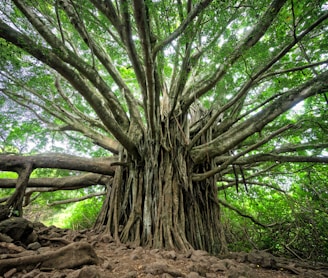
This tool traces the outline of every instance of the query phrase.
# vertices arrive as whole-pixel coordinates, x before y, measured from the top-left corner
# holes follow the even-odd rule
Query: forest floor
[[[33,228],[38,240],[31,243],[28,247],[14,243],[0,242],[0,277],[9,278],[98,278],[111,277],[116,278],[159,277],[163,278],[178,277],[194,278],[201,277],[256,278],[273,277],[277,278],[306,277],[310,278],[321,277],[328,277],[328,267],[308,264],[275,257],[265,252],[258,251],[249,253],[231,253],[223,257],[212,256],[204,251],[196,250],[185,253],[155,249],[150,249],[117,243],[104,233],[97,233],[91,230],[75,231],[43,226],[39,224]]]

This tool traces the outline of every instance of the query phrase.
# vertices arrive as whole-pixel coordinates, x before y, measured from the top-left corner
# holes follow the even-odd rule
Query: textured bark
[[[16,170],[18,172],[19,176],[16,183],[15,191],[7,201],[6,206],[10,209],[10,213],[8,216],[10,217],[13,211],[14,212],[15,211],[17,215],[15,216],[22,216],[23,214],[23,201],[29,178],[30,178],[30,174],[32,173],[33,167],[32,163],[26,163]]]
[[[195,165],[189,156],[187,149],[188,134],[186,129],[188,122],[180,117],[178,125],[175,120],[163,122],[161,128],[162,140],[156,144],[146,139],[140,147],[139,152],[143,154],[143,160],[135,160],[130,157],[126,158],[130,168],[118,168],[114,176],[112,190],[108,192],[107,199],[98,218],[95,227],[100,230],[106,224],[106,231],[116,240],[124,243],[131,242],[135,244],[157,248],[177,249],[181,250],[200,249],[217,254],[226,250],[224,237],[220,223],[220,211],[217,199],[217,192],[215,176],[200,182],[192,182],[191,177],[192,171],[203,172],[213,167],[213,160],[207,160],[199,165]],[[210,131],[204,135],[210,137]],[[126,157],[122,152],[121,157]]]
[[[34,188],[36,192],[38,190],[45,191],[44,189],[51,191],[58,190],[70,190],[82,188],[98,184],[101,185],[106,185],[111,183],[112,178],[111,176],[90,173],[84,174],[77,176],[73,176],[58,178],[30,178],[28,182],[28,188]],[[16,179],[1,179],[0,188],[15,188],[16,184]]]
[[[116,160],[110,157],[102,159],[94,159],[84,158],[76,156],[50,153],[50,154],[37,155],[33,156],[6,155],[0,155],[0,169],[6,171],[16,171],[16,169],[24,168],[24,165],[28,163],[31,164],[33,169],[40,168],[48,168],[65,169],[82,171],[93,172],[100,174],[113,175],[116,167],[111,165],[115,165]]]

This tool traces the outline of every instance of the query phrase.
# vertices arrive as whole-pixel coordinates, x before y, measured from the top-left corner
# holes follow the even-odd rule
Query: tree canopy
[[[238,191],[261,187],[283,193],[294,184],[295,178],[304,175],[300,181],[315,191],[315,185],[311,181],[325,172],[328,161],[328,109],[328,43],[328,7],[325,1],[274,1],[164,0],[103,1],[47,0],[13,0],[0,3],[0,88],[1,120],[0,170],[18,172],[18,179],[0,179],[1,188],[17,188],[6,204],[20,211],[26,188],[71,189],[94,185],[104,185],[108,192],[96,225],[107,225],[108,232],[118,239],[161,247],[200,248],[214,253],[224,249],[224,241],[219,222],[220,206],[232,209],[242,215],[241,211],[228,202],[224,194],[230,186]],[[39,168],[65,169],[69,171],[61,175],[31,177],[32,171]],[[291,167],[298,167],[299,172],[289,175]],[[314,174],[310,168],[320,164],[318,169]],[[220,247],[210,242],[220,241]],[[255,223],[266,225],[251,217]]]

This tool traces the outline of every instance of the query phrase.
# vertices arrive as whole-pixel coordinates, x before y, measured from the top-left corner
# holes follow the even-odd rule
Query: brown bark
[[[115,159],[110,157],[106,158],[92,158],[94,159],[80,157],[71,155],[60,154],[56,154],[50,153],[51,154],[46,154],[31,156],[7,155],[0,155],[0,170],[7,171],[16,171],[17,168],[23,167],[25,163],[30,163],[33,165],[33,169],[40,168],[49,168],[64,169],[81,171],[92,172],[100,174],[109,175],[113,175],[115,171]]]
[[[35,168],[51,168],[76,170],[101,173],[108,175],[113,175],[116,166],[111,166],[112,158],[100,159],[91,159],[78,157],[69,155],[48,154],[46,155],[29,156],[7,155],[0,155],[0,170],[11,171],[17,172],[19,176],[17,180],[9,179],[0,180],[0,187],[5,188],[11,188],[15,187],[15,191],[7,200],[3,208],[4,214],[1,218],[5,218],[11,216],[13,212],[17,212],[18,216],[22,216],[23,211],[22,207],[26,189],[29,186],[51,187],[58,190],[63,189],[74,189],[102,183],[105,183],[108,187],[110,183],[110,177],[91,173],[77,177],[70,177],[55,179],[44,178],[33,180],[29,182],[30,175]]]
[[[7,199],[6,206],[11,210],[10,215],[7,216],[10,217],[13,211],[17,211],[18,213],[19,214],[15,216],[22,216],[23,214],[23,201],[25,193],[26,188],[28,184],[28,181],[32,172],[33,168],[33,165],[30,161],[29,163],[25,163],[20,167],[22,168],[16,168],[19,175],[19,176],[16,183],[15,191],[8,200]]]
[[[73,176],[58,178],[31,178],[29,179],[27,187],[36,189],[35,191],[39,191],[37,189],[41,189],[45,188],[50,191],[59,190],[70,190],[82,188],[94,185],[106,185],[111,183],[112,177],[110,176],[98,174],[88,173],[77,176]],[[0,188],[15,188],[16,184],[16,179],[0,179]]]
[[[216,181],[214,177],[200,182],[192,182],[191,177],[191,171],[201,172],[213,167],[213,160],[206,160],[203,164],[195,166],[188,154],[187,148],[186,135],[183,130],[188,123],[181,117],[178,121],[185,124],[177,125],[175,119],[168,125],[163,123],[161,132],[163,135],[161,144],[155,144],[150,141],[145,140],[141,146],[144,160],[135,160],[128,156],[128,168],[118,168],[115,174],[112,188],[107,196],[101,212],[96,222],[95,227],[100,230],[106,224],[106,230],[116,241],[125,243],[132,242],[137,245],[149,246],[154,248],[175,249],[186,251],[192,249],[202,249],[215,254],[226,251],[225,241],[220,221],[220,210],[217,200],[217,192]],[[209,132],[204,136],[210,136]]]

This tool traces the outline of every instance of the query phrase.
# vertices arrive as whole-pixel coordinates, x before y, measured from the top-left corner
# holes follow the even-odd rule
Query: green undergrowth
[[[93,225],[100,210],[102,203],[101,198],[91,198],[77,203],[73,203],[68,205],[64,208],[63,207],[55,212],[49,217],[42,217],[41,223],[42,221],[45,225],[49,226],[53,225],[60,228],[71,229],[77,230],[91,228]]]
[[[250,190],[246,192],[233,193],[229,195],[229,201],[244,214],[251,217],[242,217],[235,212],[225,208],[223,209],[222,220],[224,224],[229,250],[234,251],[238,251],[265,250],[275,255],[287,257],[328,263],[328,223],[327,212],[324,208],[324,205],[309,192],[307,192],[299,186],[295,186],[286,194],[280,194],[262,189],[257,191],[256,194]],[[302,189],[304,197],[300,200],[299,195]],[[252,216],[258,223],[253,222],[251,218]]]

